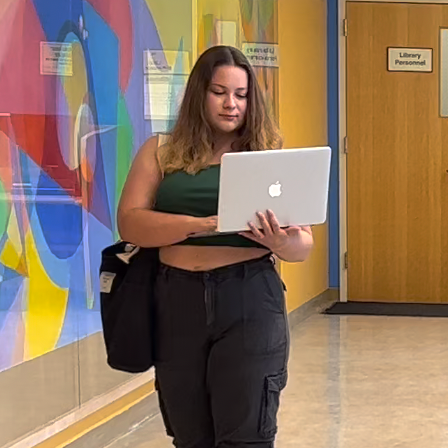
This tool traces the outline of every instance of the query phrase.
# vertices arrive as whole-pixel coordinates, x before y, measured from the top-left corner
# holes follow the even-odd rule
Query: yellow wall
[[[326,0],[279,0],[279,41],[281,61],[280,65],[279,102],[279,112],[280,124],[285,140],[285,148],[327,145],[327,107],[326,28]],[[328,289],[328,248],[327,225],[314,228],[315,247],[309,260],[301,264],[292,264],[282,263],[281,272],[288,289],[287,302],[289,312]]]

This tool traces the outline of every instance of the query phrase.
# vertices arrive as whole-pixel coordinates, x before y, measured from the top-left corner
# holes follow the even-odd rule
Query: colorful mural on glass
[[[155,132],[166,131],[172,123],[182,90],[179,79],[184,82],[196,55],[208,47],[221,42],[222,21],[235,23],[226,27],[226,37],[239,47],[243,41],[276,42],[276,0],[113,0],[1,0],[0,6],[0,371],[36,357],[100,331],[98,272],[101,250],[118,238],[115,217],[120,193],[134,155],[143,142]],[[151,50],[179,72],[164,74],[164,89],[154,89],[153,78],[146,73],[145,50]],[[270,105],[276,105],[276,70],[256,69]],[[53,43],[54,58],[41,61],[45,42]],[[58,43],[70,44],[65,61],[58,53]],[[160,96],[165,94],[170,104],[160,107]],[[63,63],[71,67],[71,72],[62,70]]]

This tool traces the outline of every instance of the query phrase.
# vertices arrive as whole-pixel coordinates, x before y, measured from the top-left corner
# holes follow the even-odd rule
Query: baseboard
[[[440,303],[409,303],[403,302],[399,303],[377,302],[339,302],[330,306],[324,313],[330,315],[353,315],[376,316],[418,317],[441,318],[448,318],[448,304]]]
[[[304,321],[313,315],[320,314],[327,309],[333,304],[339,301],[339,289],[327,289],[326,291],[300,306],[296,309],[290,312],[288,316],[289,321],[289,325],[291,329],[300,323]]]
[[[61,448],[66,446],[101,425],[134,406],[151,394],[154,390],[154,373],[152,370],[144,374],[139,375],[108,393],[89,401],[79,408],[65,415],[39,430],[6,446],[5,448]]]
[[[107,405],[151,380],[151,376],[147,374],[140,376],[112,370],[107,363],[106,352],[102,333],[96,333],[66,345],[2,371],[0,377],[0,447],[11,447],[20,442],[19,447],[33,447],[88,415]],[[89,318],[97,319],[92,314]],[[100,312],[92,311],[94,315]]]
[[[94,428],[86,434],[80,436],[70,444],[66,445],[67,448],[91,448],[108,447],[112,445],[117,441],[125,437],[136,428],[151,419],[157,416],[160,412],[158,398],[156,394],[152,393],[139,402],[132,407],[132,412],[124,412],[124,410],[114,418],[110,419],[102,425]]]
[[[73,421],[71,425],[61,425],[62,419],[53,424],[53,430],[47,428],[16,444],[10,446],[10,448],[61,448],[65,447],[74,448],[84,448],[88,446],[106,446],[127,433],[133,427],[159,413],[157,398],[154,393],[153,380],[153,373],[147,383],[139,385],[136,389],[132,390],[122,391],[122,396],[93,411],[89,414],[75,420],[73,416],[64,417],[67,423],[69,418]],[[321,313],[339,299],[339,291],[335,289],[328,290],[289,313],[288,318],[291,329],[313,315]],[[122,414],[132,407],[133,412],[125,415]],[[59,424],[60,431],[55,434],[55,425]],[[53,434],[45,439],[45,434]]]

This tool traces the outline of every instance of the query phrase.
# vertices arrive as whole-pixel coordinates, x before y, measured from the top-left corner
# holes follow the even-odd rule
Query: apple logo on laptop
[[[269,188],[269,194],[272,198],[281,196],[282,192],[282,185],[277,181],[276,183],[271,185]]]

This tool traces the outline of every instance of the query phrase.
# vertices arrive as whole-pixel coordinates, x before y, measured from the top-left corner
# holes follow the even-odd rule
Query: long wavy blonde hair
[[[182,170],[194,174],[208,166],[213,156],[213,131],[206,116],[205,103],[207,93],[215,70],[221,66],[236,66],[245,70],[248,75],[247,109],[244,123],[238,132],[239,136],[234,146],[238,151],[257,151],[271,149],[279,149],[282,145],[282,139],[275,123],[268,113],[257,79],[249,62],[242,52],[231,46],[216,46],[207,50],[200,56],[191,73],[188,81],[177,121],[159,155],[162,170],[166,173]]]

